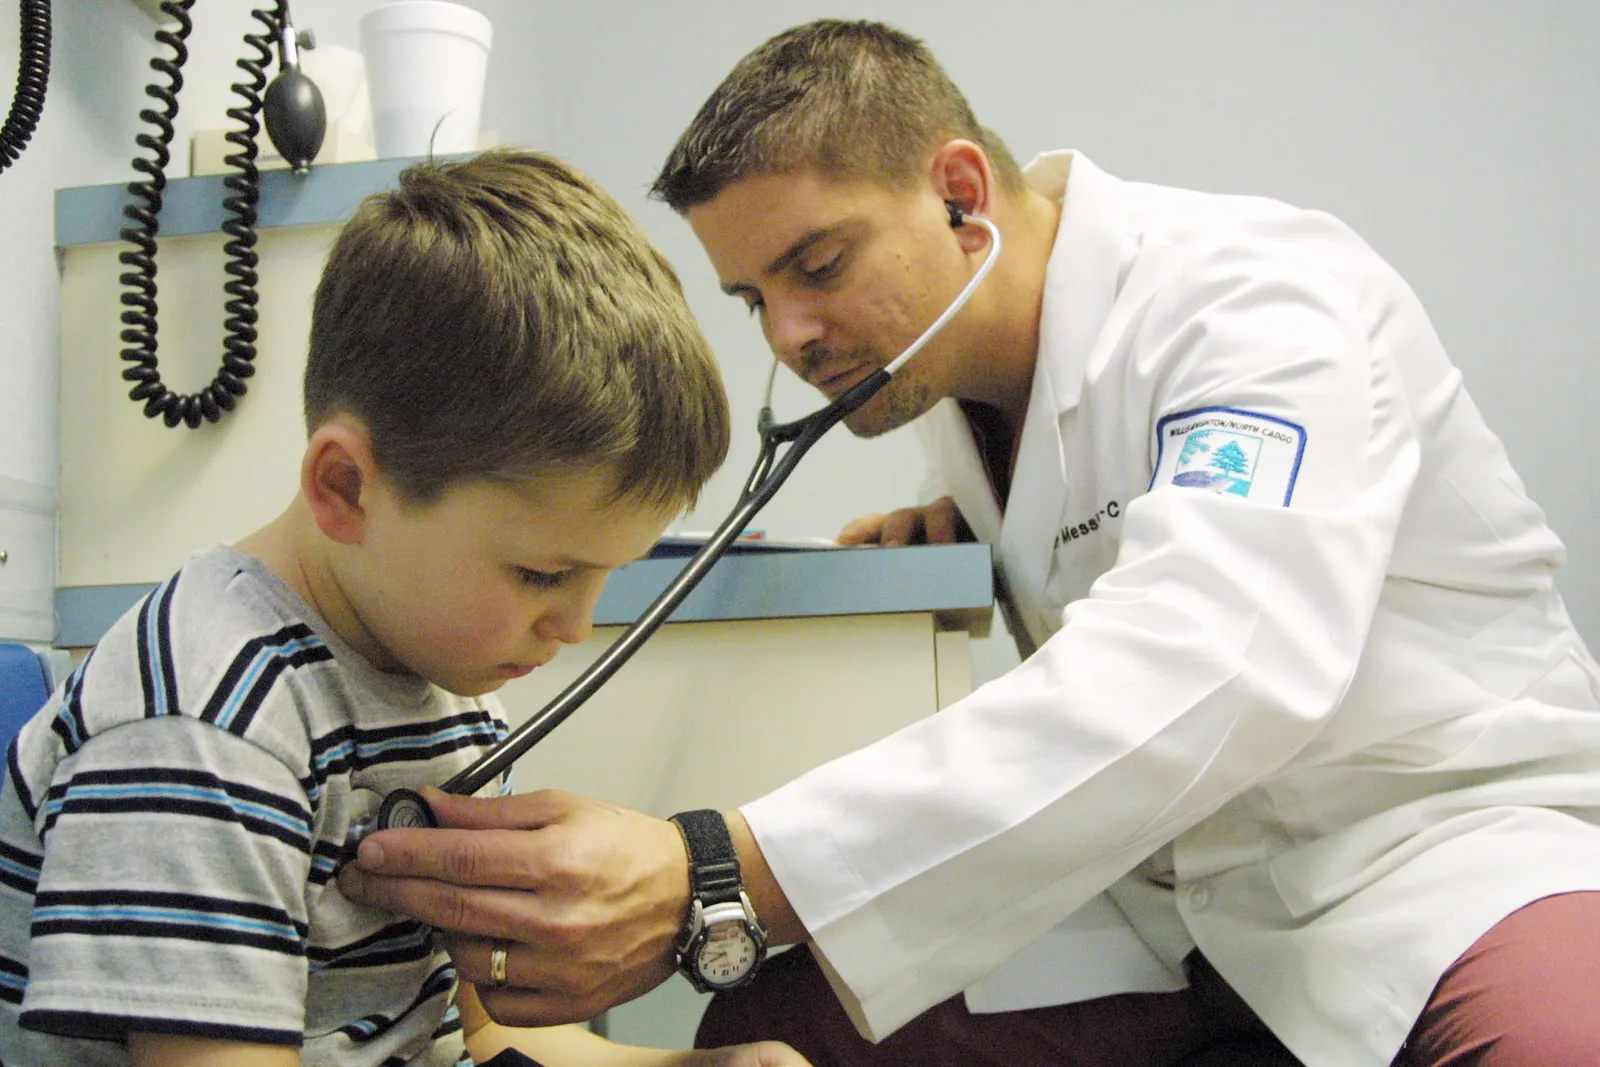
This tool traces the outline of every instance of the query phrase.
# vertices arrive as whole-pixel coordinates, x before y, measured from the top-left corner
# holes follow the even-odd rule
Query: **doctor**
[[[990,217],[1006,238],[995,272],[962,313],[848,424],[867,437],[917,422],[948,495],[927,506],[852,524],[855,541],[950,540],[962,528],[995,545],[1020,639],[1034,650],[1016,670],[934,717],[729,813],[673,825],[556,793],[486,801],[435,797],[446,831],[393,831],[367,840],[346,891],[453,929],[458,963],[481,986],[498,945],[507,988],[486,995],[492,1011],[519,1022],[577,1017],[650,988],[680,959],[697,981],[724,985],[701,1032],[706,1039],[784,1038],[819,1064],[1262,1064],[1528,1067],[1600,1062],[1600,676],[1552,582],[1564,552],[1483,422],[1410,289],[1354,234],[1332,217],[1266,201],[1126,183],[1073,152],[1046,153],[1023,172],[918,42],[879,24],[823,21],[784,33],[745,58],[701,110],[665,165],[655,191],[690,220],[727,292],[748,304],[780,359],[830,397],[886,363],[941,310],[988,252],[988,235],[949,210]],[[721,924],[738,949],[708,966],[692,922],[718,851],[732,846],[754,916]],[[809,942],[759,967],[759,923],[772,943]]]

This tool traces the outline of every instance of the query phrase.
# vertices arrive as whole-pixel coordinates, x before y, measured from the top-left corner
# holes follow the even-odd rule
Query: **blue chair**
[[[0,752],[8,747],[25,722],[48,700],[51,688],[45,664],[35,651],[23,645],[10,643],[0,643]]]

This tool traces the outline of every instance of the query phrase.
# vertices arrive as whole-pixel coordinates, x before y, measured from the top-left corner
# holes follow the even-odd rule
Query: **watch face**
[[[706,983],[716,987],[724,987],[736,984],[754,968],[759,958],[758,947],[742,921],[727,921],[710,926],[696,959],[696,968]]]

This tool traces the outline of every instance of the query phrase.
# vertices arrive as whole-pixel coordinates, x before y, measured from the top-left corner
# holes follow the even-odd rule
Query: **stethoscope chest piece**
[[[352,861],[360,843],[367,835],[382,830],[416,828],[437,828],[438,823],[427,803],[419,793],[408,788],[398,788],[381,796],[372,789],[355,789],[348,802],[353,810],[367,809],[364,814],[353,817],[347,830],[341,863]]]
[[[392,791],[386,795],[377,813],[376,826],[382,829],[407,828],[437,828],[438,823],[429,806],[420,794],[412,790],[403,788]]]

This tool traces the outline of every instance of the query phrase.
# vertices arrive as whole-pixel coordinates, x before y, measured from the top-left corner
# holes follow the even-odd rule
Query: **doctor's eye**
[[[572,575],[573,571],[545,572],[517,566],[516,571],[521,582],[525,585],[537,588],[558,588]]]
[[[843,252],[839,252],[823,263],[813,266],[800,265],[799,270],[801,275],[807,284],[814,286],[823,284],[836,277],[842,266],[844,258]]]

